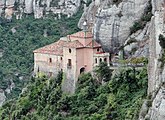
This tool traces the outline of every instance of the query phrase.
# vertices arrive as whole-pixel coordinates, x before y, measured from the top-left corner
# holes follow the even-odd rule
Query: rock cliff
[[[164,29],[165,15],[165,1],[163,0],[157,1],[159,0],[152,0],[152,7],[153,7],[152,11],[153,15],[149,29],[149,55],[148,74],[148,80],[149,78],[148,85],[148,94],[147,105],[145,105],[146,101],[144,104],[141,110],[140,117],[139,115],[139,120],[164,120],[165,118],[165,94],[165,84],[164,86],[165,78],[165,71],[164,66],[160,60],[163,56],[164,53],[159,43],[159,36],[160,34],[165,35]],[[147,108],[147,113],[146,111]]]
[[[94,0],[85,11],[82,17],[79,22],[78,26],[81,28],[82,26],[82,21],[84,21],[84,19],[87,19],[89,23],[93,25],[94,31],[93,29],[94,35],[94,39],[99,42],[103,45],[105,46],[105,50],[109,50],[114,51],[116,47],[118,47],[124,44],[125,40],[126,41],[130,34],[130,27],[132,27],[135,21],[137,21],[141,18],[145,11],[145,9],[147,6],[149,2],[149,0],[119,0],[116,2],[112,2],[115,0]]]
[[[86,18],[89,23],[93,28],[94,39],[99,42],[103,45],[105,50],[115,51],[120,46],[125,45],[131,40],[137,41],[125,47],[125,51],[129,53],[131,51],[136,48],[136,50],[133,55],[134,57],[141,56],[148,56],[149,60],[148,69],[148,98],[143,105],[139,116],[139,120],[165,120],[165,80],[165,70],[164,65],[162,68],[162,64],[160,61],[164,53],[162,49],[159,44],[159,34],[165,35],[164,22],[165,24],[165,0],[122,0],[115,3],[111,0],[102,1],[96,0],[91,3],[85,10],[82,17],[79,22],[78,26],[82,29],[82,23]],[[143,28],[137,30],[132,35],[130,29],[136,21],[140,22],[144,15],[148,5],[151,3],[152,7],[152,16],[151,20],[147,21]]]
[[[61,17],[61,14],[67,15],[69,17],[76,13],[79,8],[81,3],[80,0],[1,0],[0,3],[0,15],[2,15],[4,14],[7,19],[11,19],[13,13],[14,14],[15,14],[17,19],[21,19],[24,13],[25,14],[34,14],[34,17],[37,18],[41,18],[46,16],[47,15],[54,15],[56,19]],[[49,14],[52,13],[54,14]]]

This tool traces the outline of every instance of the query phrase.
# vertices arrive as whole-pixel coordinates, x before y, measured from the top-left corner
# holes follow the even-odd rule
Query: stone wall
[[[45,54],[38,53],[34,53],[34,62],[35,60],[34,67],[34,71],[35,75],[39,70],[39,72],[43,72],[47,74],[48,75],[50,75],[52,73],[53,76],[56,76],[58,73],[63,67],[63,60],[61,60],[62,56],[53,55]],[[50,64],[49,58],[50,60],[50,57],[52,62]]]
[[[63,59],[65,61],[63,65],[63,71],[65,76],[62,84],[62,90],[65,92],[74,93],[75,91],[76,79],[77,81],[76,74],[76,66],[77,68],[76,63],[77,63],[76,60],[76,49],[74,48],[70,48],[64,47],[63,50],[63,56],[64,54]],[[71,59],[71,66],[68,65],[68,59]],[[71,52],[69,52],[69,49],[71,49]]]

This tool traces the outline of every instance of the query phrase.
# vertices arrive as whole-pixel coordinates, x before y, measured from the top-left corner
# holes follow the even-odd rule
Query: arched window
[[[71,49],[69,47],[69,53],[71,53]]]
[[[85,72],[85,68],[84,67],[80,69],[80,74]]]
[[[101,49],[97,48],[97,52],[101,51],[99,50]]]
[[[95,58],[95,63],[97,63],[97,58]]]
[[[104,58],[104,62],[107,62],[107,58]]]
[[[102,58],[100,58],[99,62],[100,60],[100,64],[102,62]]]

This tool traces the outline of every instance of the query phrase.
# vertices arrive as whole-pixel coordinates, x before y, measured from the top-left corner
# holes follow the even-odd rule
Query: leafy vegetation
[[[54,20],[54,18],[40,19],[35,19],[31,16],[26,17],[21,20],[17,20],[13,19],[12,22],[8,22],[3,19],[2,20],[0,27],[0,49],[3,49],[4,53],[2,58],[0,58],[0,89],[6,90],[13,82],[15,83],[15,87],[13,89],[10,94],[6,94],[8,99],[9,98],[13,98],[17,96],[21,91],[23,87],[28,81],[30,76],[31,76],[33,69],[33,50],[36,50],[35,49],[56,41],[57,40],[61,37],[75,32],[79,30],[77,27],[78,20],[81,17],[82,11],[81,9],[77,14],[70,18],[63,17],[62,19],[58,20]],[[43,35],[46,34],[46,36]]]
[[[96,67],[94,71],[97,77],[97,78],[100,82],[104,81],[105,82],[109,81],[112,75],[112,69],[111,71],[109,67],[108,67],[106,62],[102,62],[99,64],[100,65]]]
[[[162,48],[165,49],[165,38],[161,33],[159,36],[159,43]]]
[[[162,52],[161,56],[159,60],[161,62],[160,67],[161,68],[163,68],[165,63],[165,38],[161,33],[159,36],[159,44],[162,48]]]
[[[113,0],[113,3],[117,5],[123,1],[121,0]]]
[[[31,80],[32,82],[25,89],[18,99],[7,101],[0,110],[0,120],[6,120],[10,119],[15,120],[49,120],[47,119],[54,120],[107,120],[125,120],[123,119],[132,120],[136,120],[138,116],[138,113],[143,101],[143,99],[146,95],[147,87],[147,71],[145,68],[140,70],[132,69],[125,69],[121,71],[106,83],[102,85],[100,82],[93,78],[90,73],[86,73],[81,75],[78,80],[75,94],[71,95],[67,95],[61,92],[62,72],[55,78],[49,79],[44,76],[37,78],[32,78]]]

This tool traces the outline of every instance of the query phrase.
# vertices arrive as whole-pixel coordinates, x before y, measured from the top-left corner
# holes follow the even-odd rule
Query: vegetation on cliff
[[[114,120],[125,120],[123,119],[132,120],[136,120],[138,116],[138,113],[143,101],[143,99],[146,95],[147,87],[147,72],[146,68],[142,69],[128,69],[120,70],[119,74],[115,75],[112,79],[106,80],[107,82],[103,84],[99,81],[93,78],[90,73],[82,74],[79,78],[77,85],[76,93],[72,95],[65,94],[61,92],[62,72],[55,78],[49,79],[44,76],[37,78],[31,78],[31,84],[27,85],[23,92],[18,99],[14,99],[6,102],[0,110],[0,120],[6,120],[10,119],[15,120],[59,120],[107,120],[105,119]]]

